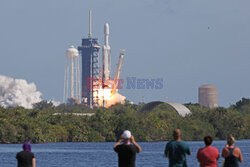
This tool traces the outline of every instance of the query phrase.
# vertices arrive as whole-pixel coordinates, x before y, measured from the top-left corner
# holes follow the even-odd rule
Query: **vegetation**
[[[172,139],[172,133],[173,129],[178,128],[182,129],[184,140],[202,140],[205,135],[210,135],[215,137],[215,139],[224,139],[230,134],[234,135],[237,139],[250,139],[250,99],[242,98],[243,99],[228,108],[219,107],[214,109],[205,108],[198,105],[189,103],[185,105],[191,110],[192,114],[182,118],[172,107],[164,103],[157,106],[150,112],[140,110],[144,104],[131,104],[127,102],[125,105],[117,104],[108,109],[102,108],[98,108],[90,109],[82,105],[62,105],[55,107],[50,103],[45,101],[35,104],[33,109],[25,109],[21,107],[9,108],[0,107],[0,143],[21,143],[27,139],[34,143],[49,142],[93,142],[116,141],[124,130],[128,129],[131,130],[137,141],[159,141]],[[78,116],[71,113],[96,113],[92,116]]]

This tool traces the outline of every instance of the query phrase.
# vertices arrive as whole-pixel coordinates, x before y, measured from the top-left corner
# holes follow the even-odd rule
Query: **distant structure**
[[[90,9],[89,14],[89,31],[88,38],[83,38],[81,45],[76,49],[73,45],[67,51],[65,70],[64,87],[64,94],[63,103],[80,103],[85,105],[91,108],[103,106],[104,107],[108,107],[114,104],[119,103],[124,104],[126,97],[118,93],[120,77],[124,55],[124,50],[121,50],[118,63],[116,69],[115,77],[113,80],[110,76],[111,72],[111,48],[109,44],[109,25],[107,22],[104,26],[104,44],[102,48],[102,65],[99,69],[99,52],[101,47],[97,38],[92,38],[92,12]],[[79,69],[79,53],[81,56],[81,75]],[[81,84],[80,81],[80,74],[81,76]]]
[[[111,48],[109,44],[109,25],[107,22],[104,27],[104,36],[105,34],[104,44],[102,48],[102,81],[103,86],[108,85],[109,79],[110,81],[111,65]]]
[[[168,104],[174,108],[178,113],[180,115],[183,117],[184,117],[192,112],[187,108],[187,107],[182,104],[175,102],[167,102],[167,104]]]
[[[150,112],[156,107],[159,105],[163,104],[167,104],[171,106],[180,116],[185,117],[187,115],[191,114],[191,112],[187,107],[180,103],[174,102],[167,102],[167,103],[160,101],[153,101],[151,102],[150,102],[144,105],[143,106],[139,111],[139,112],[143,112],[146,111]]]
[[[69,49],[67,49],[65,61],[65,66],[64,85],[64,93],[63,102],[66,103],[79,103],[80,101],[81,96],[80,95],[80,80],[79,61],[79,54],[77,49],[72,45]]]
[[[116,67],[116,71],[114,81],[112,87],[111,94],[113,94],[118,93],[117,86],[118,80],[119,82],[122,66],[123,61],[124,57],[124,53],[125,51],[123,48],[120,52],[120,54],[117,66]]]
[[[83,38],[82,41],[82,45],[78,47],[78,49],[82,57],[82,103],[90,107],[97,106],[98,104],[98,89],[94,89],[92,88],[96,86],[98,87],[99,72],[99,54],[100,46],[97,38],[92,38],[91,17],[92,13],[90,9],[89,14],[89,31],[88,38]]]
[[[212,108],[218,107],[218,89],[215,87],[211,85],[204,85],[200,87],[199,88],[199,105],[202,106]]]

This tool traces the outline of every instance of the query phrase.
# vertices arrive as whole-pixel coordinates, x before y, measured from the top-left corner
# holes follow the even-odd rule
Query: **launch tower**
[[[92,89],[98,84],[99,74],[99,54],[100,46],[97,38],[92,38],[91,25],[91,9],[89,12],[89,31],[88,38],[83,38],[82,41],[82,45],[78,47],[78,49],[82,57],[82,103],[90,107],[96,106],[98,102],[98,89]]]

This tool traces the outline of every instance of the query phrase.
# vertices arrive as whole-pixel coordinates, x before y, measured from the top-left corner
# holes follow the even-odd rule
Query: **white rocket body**
[[[104,45],[102,49],[102,74],[103,84],[106,85],[107,85],[110,78],[111,64],[111,59],[110,52],[111,54],[111,49],[109,45],[109,25],[107,22],[104,27],[104,35],[105,33]]]

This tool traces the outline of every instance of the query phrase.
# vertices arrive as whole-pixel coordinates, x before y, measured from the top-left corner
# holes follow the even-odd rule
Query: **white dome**
[[[69,58],[74,58],[79,56],[79,53],[77,49],[72,45],[68,48],[70,49],[67,49],[66,57],[67,56]]]

